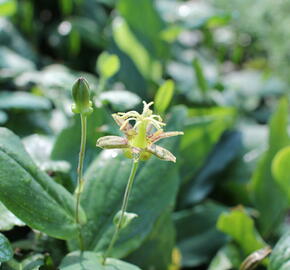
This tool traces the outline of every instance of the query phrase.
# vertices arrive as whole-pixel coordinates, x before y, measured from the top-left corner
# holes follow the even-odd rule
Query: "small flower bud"
[[[82,77],[80,77],[74,84],[72,88],[72,95],[74,102],[72,106],[72,111],[77,114],[80,114],[87,115],[93,112],[92,106],[92,102],[90,100],[90,91],[88,82]]]
[[[118,211],[114,218],[113,223],[114,221],[115,226],[120,226],[120,229],[124,229],[126,227],[130,224],[132,220],[138,217],[138,215],[134,213],[124,212],[121,223],[120,221],[122,213],[121,211]]]

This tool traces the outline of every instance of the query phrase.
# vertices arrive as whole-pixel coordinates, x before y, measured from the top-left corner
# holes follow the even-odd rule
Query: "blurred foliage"
[[[230,0],[70,0],[48,1],[24,0],[0,0],[0,125],[9,129],[19,137],[1,129],[0,138],[1,154],[10,153],[8,159],[21,164],[0,168],[0,186],[16,189],[10,197],[0,194],[0,257],[1,269],[62,269],[79,269],[82,263],[89,269],[100,262],[92,251],[102,251],[107,245],[113,229],[112,220],[119,207],[129,170],[129,161],[117,153],[98,150],[95,146],[98,137],[110,134],[121,135],[110,115],[116,111],[141,110],[141,100],[155,101],[154,108],[168,123],[166,130],[183,130],[185,134],[180,139],[169,139],[167,145],[177,156],[176,166],[153,159],[142,164],[128,207],[139,215],[122,234],[113,251],[114,256],[129,263],[113,260],[111,266],[121,269],[165,270],[194,269],[222,270],[237,269],[248,255],[267,245],[275,247],[269,260],[265,259],[257,269],[284,270],[289,269],[289,216],[290,202],[289,176],[288,91],[290,67],[289,43],[290,3],[282,0]],[[71,86],[78,76],[85,76],[92,90],[94,112],[88,119],[88,133],[85,166],[87,183],[81,203],[88,219],[85,229],[86,252],[82,258],[77,252],[75,240],[55,240],[51,236],[68,239],[75,230],[71,217],[71,199],[76,183],[76,171],[80,138],[80,122],[71,112]],[[54,209],[55,222],[42,227],[42,220],[36,220],[36,214],[50,209]],[[35,184],[33,189],[26,188],[21,177],[23,171],[38,173],[29,179]],[[31,202],[26,209],[19,210],[17,205],[25,203],[25,196],[30,196]],[[60,190],[67,200],[57,198],[55,190]],[[31,190],[41,198],[39,204]],[[13,245],[14,259],[10,258]],[[26,193],[20,191],[21,184]],[[21,141],[28,154],[22,148]]]

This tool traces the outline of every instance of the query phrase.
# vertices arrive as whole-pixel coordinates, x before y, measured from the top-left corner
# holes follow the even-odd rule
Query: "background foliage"
[[[26,0],[0,0],[0,142],[0,259],[1,269],[59,269],[73,270],[84,264],[89,270],[98,263],[92,251],[104,251],[113,232],[112,218],[119,209],[131,163],[121,154],[114,151],[101,151],[95,147],[96,139],[104,135],[121,133],[109,115],[115,111],[140,110],[142,100],[155,101],[154,110],[163,116],[168,124],[165,130],[183,130],[185,135],[180,138],[169,139],[164,145],[178,156],[176,166],[153,158],[140,166],[128,209],[139,215],[122,234],[113,251],[114,256],[130,263],[112,260],[112,264],[119,269],[169,270],[184,269],[198,269],[221,270],[238,269],[245,258],[253,252],[268,245],[274,248],[270,258],[262,262],[259,269],[284,270],[290,268],[289,241],[289,206],[290,199],[288,114],[289,56],[289,2],[281,0],[260,0],[256,1],[242,0],[193,0],[189,1],[167,0],[74,0],[46,1]],[[76,229],[73,219],[73,202],[80,137],[80,121],[71,112],[71,87],[75,79],[83,75],[90,83],[95,112],[88,118],[88,133],[85,169],[86,184],[82,201],[85,242],[87,251],[83,258],[79,258],[75,238]]]

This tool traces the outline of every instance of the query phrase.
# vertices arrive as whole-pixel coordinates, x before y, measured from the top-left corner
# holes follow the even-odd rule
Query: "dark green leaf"
[[[11,246],[8,240],[4,235],[0,233],[0,263],[5,262],[9,260],[13,257],[13,251]]]
[[[216,230],[216,222],[219,216],[226,208],[218,204],[211,202],[207,202],[191,209],[178,212],[174,214],[174,218],[177,231],[177,244],[182,254],[182,266],[197,266],[207,262],[224,243],[227,240],[223,234]]]
[[[74,218],[75,205],[75,201],[71,194],[67,192],[64,188],[56,183],[47,175],[38,169],[25,150],[18,137],[6,128],[0,128],[0,165],[1,169],[0,178],[0,189],[1,187],[0,199],[9,210],[31,227],[39,230],[57,238],[69,239],[75,236],[77,229]],[[84,223],[85,218],[85,214],[81,211],[81,218]]]
[[[175,245],[175,230],[170,211],[168,211],[159,217],[150,234],[144,242],[140,248],[139,248],[126,259],[134,264],[140,266],[144,270],[156,269],[161,270],[167,270],[172,260],[172,252]]]

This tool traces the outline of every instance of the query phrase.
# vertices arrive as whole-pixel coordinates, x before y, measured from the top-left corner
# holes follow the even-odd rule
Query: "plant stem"
[[[85,115],[80,114],[81,120],[81,142],[79,155],[79,159],[77,171],[77,175],[78,175],[77,179],[76,200],[76,204],[75,219],[76,223],[79,227],[79,240],[80,250],[83,251],[84,249],[83,236],[82,236],[80,220],[79,216],[80,200],[83,187],[83,181],[84,183],[83,176],[83,166],[85,153],[86,141],[87,120]]]
[[[107,258],[110,254],[111,250],[113,247],[118,238],[122,225],[123,220],[128,204],[129,197],[131,192],[134,181],[134,180],[138,166],[138,159],[133,159],[132,167],[128,181],[123,199],[121,210],[121,215],[117,225],[116,226],[114,234],[108,247],[103,257],[103,266],[105,263]]]

